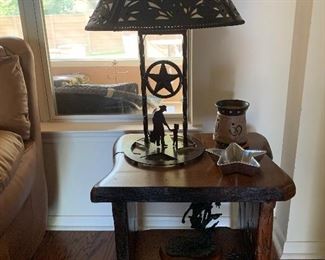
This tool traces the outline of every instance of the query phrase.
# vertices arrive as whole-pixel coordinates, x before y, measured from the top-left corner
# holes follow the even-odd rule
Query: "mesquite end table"
[[[169,167],[137,167],[129,163],[122,152],[123,145],[130,137],[134,138],[133,134],[122,136],[114,146],[114,167],[108,176],[94,186],[91,192],[91,201],[96,202],[111,202],[114,220],[117,260],[135,259],[144,260],[151,260],[160,259],[159,252],[160,244],[165,243],[169,236],[195,231],[191,230],[159,230],[137,231],[137,217],[136,202],[239,202],[239,229],[222,228],[216,228],[215,235],[223,253],[223,259],[231,259],[231,254],[242,254],[256,260],[270,259],[272,244],[273,210],[277,201],[287,201],[295,195],[295,185],[290,177],[271,160],[272,155],[268,143],[264,137],[256,133],[249,133],[248,138],[248,146],[253,149],[263,149],[268,151],[268,156],[264,156],[260,162],[261,166],[261,172],[254,176],[249,176],[234,174],[226,176],[222,175],[220,171],[208,154],[204,154],[201,158],[183,166]],[[198,134],[194,136],[207,148],[215,147],[211,134]]]

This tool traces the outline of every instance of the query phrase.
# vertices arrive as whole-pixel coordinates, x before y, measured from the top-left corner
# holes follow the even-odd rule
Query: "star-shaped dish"
[[[224,174],[241,173],[247,175],[253,175],[260,171],[260,165],[258,161],[267,153],[263,150],[246,150],[244,149],[236,143],[231,143],[226,149],[222,149],[212,148],[206,149],[206,152],[208,152]]]
[[[171,84],[174,80],[178,78],[180,76],[177,74],[169,74],[167,70],[166,66],[163,62],[161,65],[159,74],[149,74],[148,77],[152,79],[156,82],[156,85],[153,91],[155,95],[161,90],[165,88],[166,90],[170,92],[170,94],[174,94],[174,90],[172,84]]]

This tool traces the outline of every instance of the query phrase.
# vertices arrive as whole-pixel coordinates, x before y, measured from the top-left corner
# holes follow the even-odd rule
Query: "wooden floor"
[[[34,256],[32,260],[103,260],[116,260],[115,251],[114,232],[85,232],[81,231],[73,232],[59,232],[51,231],[47,232],[40,246]],[[273,260],[278,260],[274,253],[272,259]]]
[[[47,232],[42,242],[32,260],[103,260],[101,259],[109,260],[116,260],[115,253],[115,249],[114,232],[85,232],[81,231],[71,232],[59,232],[51,231]]]

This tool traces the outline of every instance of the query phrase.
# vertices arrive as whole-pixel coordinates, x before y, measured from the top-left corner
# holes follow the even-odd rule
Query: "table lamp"
[[[85,30],[92,31],[138,31],[139,44],[141,83],[142,106],[144,139],[142,143],[136,140],[131,144],[135,150],[138,146],[143,146],[145,155],[135,156],[140,152],[129,151],[129,156],[133,160],[146,164],[154,165],[159,164],[176,165],[193,159],[201,155],[204,150],[198,143],[198,141],[192,140],[188,137],[188,52],[187,33],[189,29],[194,29],[229,26],[243,24],[244,22],[231,0],[117,0],[100,0],[87,25]],[[147,90],[153,95],[162,99],[169,98],[177,94],[182,88],[182,100],[183,128],[182,145],[177,145],[177,149],[183,149],[187,147],[198,147],[187,152],[187,156],[177,156],[178,153],[170,144],[167,150],[162,143],[162,149],[150,148],[150,136],[148,125]],[[150,34],[181,34],[183,37],[183,61],[182,70],[174,63],[168,60],[162,60],[155,62],[147,67],[145,63],[145,54],[144,37]],[[176,79],[180,83],[172,84]],[[153,73],[159,69],[159,73]],[[150,158],[146,155],[153,155]],[[171,70],[176,72],[171,74]],[[154,87],[150,82],[154,82]],[[158,154],[162,156],[155,156]]]

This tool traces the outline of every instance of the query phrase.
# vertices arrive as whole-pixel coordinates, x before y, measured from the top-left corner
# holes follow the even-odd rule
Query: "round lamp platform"
[[[205,149],[198,139],[188,137],[188,145],[184,147],[183,137],[179,136],[177,145],[173,145],[172,136],[168,135],[165,136],[165,142],[166,146],[163,148],[153,143],[146,143],[143,135],[139,134],[131,134],[127,136],[127,140],[124,147],[123,146],[123,151],[128,161],[134,164],[141,164],[145,166],[171,166],[182,165],[187,163],[199,157],[204,153]]]

